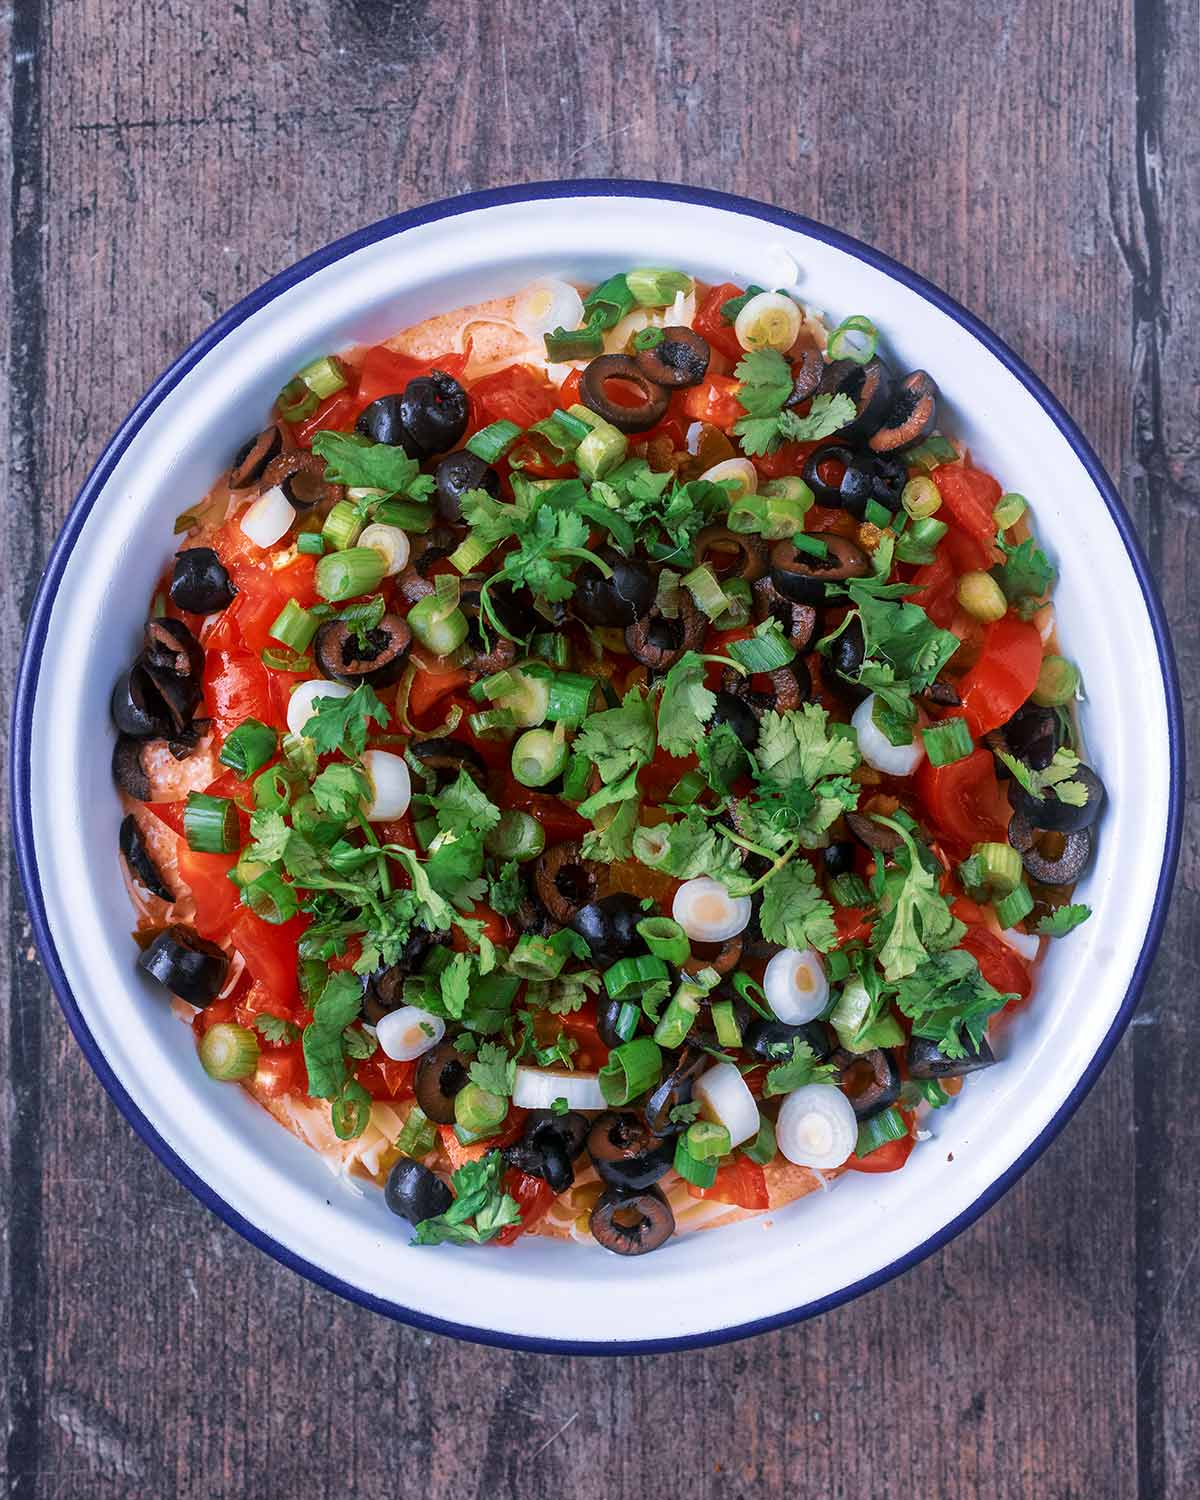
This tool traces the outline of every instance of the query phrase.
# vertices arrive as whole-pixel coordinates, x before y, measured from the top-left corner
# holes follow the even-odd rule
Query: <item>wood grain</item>
[[[590,174],[676,179],[755,195],[841,226],[905,260],[975,309],[1061,394],[1125,489],[1164,583],[1195,719],[1197,458],[1195,0],[1040,0],[1024,5],[779,3],[446,4],[250,0],[232,5],[23,0],[6,13],[11,247],[1,261],[9,384],[2,646],[10,664],[47,543],[98,449],[149,379],[221,310],[273,272],[349,228],[424,200],[502,182]],[[138,1144],[87,1068],[41,980],[10,871],[3,975],[10,996],[0,1054],[6,1082],[7,1482],[19,1500],[311,1496],[603,1497],[645,1489],[706,1499],[789,1496],[1159,1500],[1198,1493],[1197,1127],[1188,1078],[1199,921],[1194,826],[1168,940],[1136,1026],[1060,1143],[984,1221],[907,1277],[822,1320],[750,1342],[697,1354],[607,1361],[515,1355],[425,1337],[344,1304],[278,1267],[210,1217]]]

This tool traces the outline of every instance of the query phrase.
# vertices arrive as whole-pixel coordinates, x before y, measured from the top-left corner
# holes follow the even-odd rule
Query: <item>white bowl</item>
[[[350,236],[279,275],[224,316],[164,374],[133,410],[87,480],[58,540],[33,611],[16,699],[13,771],[18,857],[38,943],[66,1016],[89,1060],[131,1124],[184,1183],[250,1240],[323,1285],[411,1324],[511,1346],[596,1352],[700,1345],[776,1326],[833,1306],[907,1268],[965,1227],[1008,1188],[1056,1134],[1095,1079],[1129,1019],[1161,929],[1179,842],[1183,753],[1178,688],[1163,616],[1127,514],[1090,448],[1050,393],[992,333],[938,290],[883,255],[811,221],[752,202],[689,189],[631,182],[580,182],[489,191],[405,213]],[[706,280],[791,286],[834,319],[866,311],[900,364],[931,371],[945,396],[943,421],[1005,485],[1031,498],[1041,539],[1062,565],[1057,604],[1064,647],[1081,665],[1088,696],[1083,716],[1091,756],[1111,792],[1096,857],[1080,892],[1096,916],[1044,961],[1034,1004],[1003,1033],[1003,1065],[972,1079],[901,1174],[849,1177],[775,1215],[677,1241],[661,1253],[628,1262],[594,1249],[528,1238],[510,1250],[408,1249],[408,1229],[372,1190],[357,1198],[332,1181],[321,1161],[239,1091],[210,1083],[197,1065],[190,1038],[134,964],[127,899],[117,868],[118,803],[109,778],[108,694],[135,645],[155,579],[172,551],[172,518],[205,491],[288,376],[313,355],[390,334],[431,314],[514,289],[547,272],[592,282],[631,264],[681,265]]]

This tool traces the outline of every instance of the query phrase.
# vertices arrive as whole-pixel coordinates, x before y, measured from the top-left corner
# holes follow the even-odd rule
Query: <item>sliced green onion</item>
[[[299,653],[305,652],[310,644],[320,622],[317,617],[312,615],[293,598],[289,599],[267,632],[271,637]]]
[[[530,643],[530,654],[547,662],[552,666],[566,667],[570,660],[570,644],[568,638],[561,633],[541,632],[534,635]]]
[[[199,1059],[205,1072],[216,1081],[236,1081],[250,1077],[256,1070],[259,1058],[259,1046],[255,1033],[248,1028],[234,1023],[219,1023],[210,1027],[201,1038],[198,1049]]]
[[[258,809],[271,811],[287,809],[296,787],[302,783],[300,778],[286,766],[276,765],[264,771],[255,778],[252,788],[255,804]]]
[[[693,1159],[700,1162],[718,1159],[732,1151],[730,1132],[726,1126],[705,1120],[697,1120],[689,1126],[686,1133],[687,1151]]]
[[[323,356],[311,362],[299,371],[296,378],[302,381],[315,394],[323,400],[344,388],[348,383],[341,362],[335,356]]]
[[[473,1083],[468,1083],[454,1095],[454,1110],[456,1123],[477,1138],[496,1133],[506,1118],[508,1111],[508,1098],[492,1093]]]
[[[510,711],[515,726],[526,728],[536,727],[552,717],[549,711],[553,692],[551,675],[540,663],[529,667],[512,669],[508,674],[510,681],[503,691],[491,695],[497,706]]]
[[[321,532],[315,531],[304,531],[297,534],[296,542],[298,551],[303,554],[321,556],[325,550],[325,541]]]
[[[964,574],[958,580],[956,594],[958,602],[967,613],[980,622],[991,623],[1003,618],[1008,608],[1007,600],[1001,586],[990,574],[981,570],[975,570]]]
[[[381,553],[370,547],[352,547],[348,549],[327,554],[318,560],[315,571],[315,581],[318,595],[331,602],[339,602],[377,591],[386,571],[387,563]]]
[[[479,737],[508,733],[516,727],[516,720],[510,709],[498,708],[490,708],[484,711],[473,713],[468,716],[468,724],[472,733]]]
[[[1022,882],[1007,895],[994,904],[997,919],[1002,929],[1012,928],[1032,912],[1034,905],[1033,898],[1027,886]]]
[[[845,872],[831,879],[829,885],[829,893],[836,905],[842,908],[856,908],[870,904],[870,892],[862,878],[855,873]]]
[[[532,433],[539,433],[565,460],[573,455],[592,429],[590,423],[581,420],[570,411],[556,409],[550,416],[532,425],[528,430]]]
[[[475,571],[492,550],[493,546],[481,540],[477,534],[471,533],[450,555],[448,561],[462,576]]]
[[[400,1134],[396,1142],[396,1148],[402,1155],[412,1159],[420,1159],[428,1155],[435,1147],[437,1143],[436,1129],[419,1105],[414,1103],[404,1123]]]
[[[652,325],[640,330],[634,334],[632,341],[633,348],[638,351],[645,351],[657,347],[663,340],[665,335],[662,327]]]
[[[302,735],[288,733],[283,736],[280,747],[283,758],[287,766],[297,777],[307,781],[315,776],[317,769],[317,758],[315,748],[312,741]]]
[[[570,758],[563,776],[562,799],[568,802],[580,802],[587,796],[592,770],[592,764],[588,757],[580,754],[573,754]]]
[[[864,1157],[880,1147],[891,1142],[904,1139],[909,1135],[908,1125],[900,1111],[894,1105],[860,1124],[855,1152],[856,1159]]]
[[[339,500],[331,509],[326,517],[321,534],[328,550],[334,552],[352,548],[363,527],[363,520],[357,508],[347,500]]]
[[[636,1034],[643,1012],[639,1005],[631,1001],[626,1001],[621,1003],[613,1025],[613,1031],[623,1043],[632,1039]]]
[[[456,607],[446,608],[445,602],[435,593],[423,597],[413,606],[406,619],[415,638],[437,656],[444,657],[457,650],[466,639],[469,627],[465,614]]]
[[[411,533],[426,533],[432,528],[434,516],[431,509],[428,505],[391,498],[380,502],[373,509],[373,520],[378,523],[394,526]]]
[[[770,672],[789,665],[797,654],[772,619],[764,623],[772,627],[746,640],[730,643],[727,648],[728,655],[754,674]]]
[[[680,968],[691,957],[691,945],[686,933],[679,923],[670,918],[656,916],[642,919],[636,923],[636,930],[653,955]]]
[[[797,533],[792,539],[794,547],[799,551],[818,558],[825,559],[829,554],[829,547],[825,539],[819,536],[802,533]]]
[[[488,464],[493,464],[499,460],[522,434],[522,429],[510,421],[499,420],[484,427],[470,437],[464,446],[467,450]]]
[[[975,845],[971,853],[979,860],[980,882],[991,899],[1000,899],[1009,895],[1022,884],[1023,866],[1020,852],[1008,843],[990,842]]]
[[[497,859],[525,862],[539,857],[545,848],[546,836],[542,824],[529,813],[513,809],[507,809],[501,813],[499,822],[489,831],[485,839],[485,849]]]
[[[260,654],[263,664],[274,671],[299,673],[307,673],[313,671],[313,663],[310,656],[283,648],[266,647]]]
[[[293,377],[281,390],[276,398],[276,402],[280,415],[286,422],[297,423],[312,414],[320,403],[320,399],[300,377]]]
[[[562,773],[568,759],[563,728],[559,724],[553,732],[543,729],[531,729],[522,734],[513,746],[511,760],[512,771],[516,780],[526,787],[535,788],[546,786]]]
[[[1015,525],[1028,508],[1028,501],[1020,493],[1009,492],[1002,495],[993,512],[993,517],[998,529],[1004,531]]]
[[[711,1003],[710,1010],[716,1034],[718,1045],[725,1048],[734,1049],[740,1048],[743,1040],[741,1028],[738,1023],[732,1000],[718,1000]]]
[[[559,672],[550,677],[548,683],[548,699],[544,717],[551,722],[561,723],[570,728],[577,728],[588,715],[596,686],[596,679],[582,674]]]
[[[241,889],[241,900],[256,916],[274,925],[280,925],[298,913],[298,900],[292,887],[286,883],[272,870],[267,870]]]
[[[707,993],[703,987],[684,979],[675,991],[655,1028],[654,1039],[665,1050],[673,1050],[682,1045],[699,1013],[701,998]]]
[[[662,1054],[657,1044],[650,1037],[639,1037],[622,1044],[610,1052],[609,1059],[598,1075],[598,1083],[606,1103],[613,1107],[622,1106],[651,1089],[660,1081],[662,1070]]]
[[[639,305],[649,307],[665,307],[673,303],[677,294],[687,295],[692,291],[694,283],[691,277],[680,271],[644,268],[628,271],[625,276],[626,285]]]
[[[738,577],[733,577],[725,582],[722,586],[728,605],[727,609],[713,621],[714,626],[720,630],[739,628],[747,623],[751,614],[753,599],[751,587],[747,581]]]
[[[925,750],[931,765],[937,767],[948,765],[964,758],[973,752],[974,746],[966,720],[957,717],[944,720],[921,731]]]
[[[759,1130],[754,1139],[740,1148],[743,1155],[756,1164],[765,1165],[773,1161],[777,1153],[777,1142],[774,1127],[770,1120],[760,1114]]]
[[[1034,702],[1040,706],[1055,707],[1069,703],[1077,696],[1080,684],[1080,675],[1078,667],[1068,659],[1059,655],[1048,655],[1043,659],[1036,684],[1031,696]]]
[[[935,483],[925,475],[908,480],[901,494],[901,504],[904,511],[914,519],[928,518],[936,514],[942,504],[942,497]]]
[[[222,764],[232,769],[239,778],[244,780],[252,775],[275,756],[278,746],[278,737],[276,731],[255,718],[248,718],[240,723],[225,739],[218,757]]]
[[[678,1136],[673,1163],[674,1169],[681,1178],[697,1187],[708,1188],[714,1185],[717,1172],[717,1163],[716,1159],[700,1160],[693,1156],[688,1146],[687,1132]]]
[[[524,979],[547,980],[556,978],[561,972],[569,955],[565,945],[556,945],[552,940],[533,934],[523,934],[512,950],[507,965],[509,972]]]
[[[702,564],[684,576],[681,581],[681,586],[686,587],[692,595],[696,604],[710,620],[715,619],[729,608],[729,603],[715,575],[710,568]]]
[[[878,332],[874,324],[865,315],[854,315],[844,320],[830,335],[827,346],[827,353],[830,361],[847,359],[859,365],[866,365],[875,355],[878,342]]]
[[[769,540],[787,539],[802,529],[805,517],[814,503],[813,492],[803,480],[795,476],[788,476],[765,482],[754,495],[741,495],[731,505],[726,525],[735,532],[756,532]]]
[[[610,998],[621,1000],[638,997],[651,985],[668,977],[667,965],[662,958],[653,954],[642,954],[618,960],[604,972],[605,989]]]
[[[628,440],[625,434],[609,423],[601,420],[596,422],[575,450],[574,459],[581,478],[591,482],[601,479],[624,461],[628,448]]]
[[[517,684],[516,677],[509,670],[501,670],[473,684],[468,691],[471,698],[477,701],[497,701],[515,690]]]
[[[232,799],[192,791],[188,793],[184,814],[184,832],[189,848],[195,852],[215,854],[230,853],[238,849],[240,841],[240,829],[237,806]]]
[[[602,331],[594,327],[586,327],[575,330],[569,330],[559,327],[544,335],[547,362],[560,363],[580,359],[589,359],[603,353],[604,343]]]
[[[618,273],[597,286],[584,298],[583,304],[587,320],[590,325],[605,331],[613,327],[634,308],[635,301],[624,274]]]
[[[867,503],[864,509],[864,521],[882,530],[890,525],[892,518],[892,512],[872,498]]]
[[[935,548],[948,531],[947,524],[931,517],[922,517],[913,521],[898,541],[895,553],[896,560],[912,564],[926,564],[935,561]]]
[[[943,436],[936,434],[927,438],[915,447],[904,452],[903,459],[908,467],[916,467],[927,473],[946,463],[955,463],[958,458],[958,453],[952,444]]]

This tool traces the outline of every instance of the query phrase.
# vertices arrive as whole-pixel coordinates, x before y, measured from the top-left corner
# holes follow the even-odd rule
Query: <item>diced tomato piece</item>
[[[351,383],[348,387],[323,400],[311,415],[294,426],[295,441],[302,448],[310,448],[313,436],[320,430],[351,431],[363,407]]]
[[[906,1163],[915,1143],[914,1137],[911,1133],[899,1140],[887,1142],[861,1158],[852,1154],[846,1165],[849,1170],[865,1173],[888,1173],[901,1169]]]
[[[404,813],[401,818],[376,824],[376,831],[381,844],[398,844],[410,849],[416,849],[416,840],[411,813]]]
[[[147,804],[148,810],[182,838],[184,834],[184,813],[186,806],[186,799],[179,801]]]
[[[307,1093],[307,1076],[301,1045],[299,1041],[282,1046],[263,1045],[254,1079],[256,1089],[268,1097],[280,1097]]]
[[[425,367],[420,361],[398,353],[383,345],[368,348],[358,371],[356,395],[357,415],[368,405],[384,396],[401,394],[409,381],[424,372]]]
[[[599,1036],[597,1009],[595,999],[588,999],[578,1011],[562,1018],[561,1031],[578,1043],[578,1049],[573,1058],[574,1067],[586,1071],[597,1071],[606,1065],[609,1059],[609,1049]]]
[[[769,1207],[769,1199],[763,1167],[740,1155],[733,1160],[719,1166],[712,1186],[704,1189],[688,1182],[687,1189],[689,1196],[698,1199],[716,1201],[751,1210],[763,1210]]]
[[[270,987],[258,980],[253,980],[243,994],[239,996],[236,1008],[236,1017],[240,1025],[252,1027],[255,1017],[264,1014],[271,1015],[283,1020],[295,1020],[295,1012],[278,997]]]
[[[1032,977],[1030,967],[1000,936],[983,922],[983,911],[977,904],[961,896],[952,905],[952,914],[967,925],[967,931],[959,945],[975,957],[984,979],[1001,993],[1013,993],[1025,1001],[1032,991]]]
[[[526,1174],[515,1169],[509,1169],[503,1176],[503,1187],[516,1201],[521,1213],[521,1224],[506,1226],[497,1237],[497,1242],[504,1245],[510,1245],[523,1233],[545,1216],[557,1196],[553,1188],[543,1178]]]
[[[511,929],[506,919],[490,907],[482,903],[477,903],[470,911],[464,914],[467,919],[481,922],[483,934],[496,945],[507,945],[511,938]],[[475,951],[477,944],[456,925],[451,936],[452,945],[456,951]]]
[[[563,381],[559,389],[559,406],[565,410],[573,405],[580,404],[580,388],[583,371],[577,368],[573,368]]]
[[[307,915],[301,914],[282,924],[267,923],[240,904],[231,921],[229,931],[234,945],[241,954],[253,979],[263,984],[280,1003],[290,1008],[298,1007],[300,1000],[297,970],[298,961],[297,942],[310,920]]]
[[[745,354],[735,334],[733,324],[725,320],[721,313],[722,304],[743,295],[744,289],[728,282],[711,287],[698,308],[693,321],[693,328],[704,337],[710,345],[718,350],[730,360],[737,361]]]
[[[973,735],[978,737],[1006,723],[1027,700],[1036,685],[1042,662],[1042,641],[1036,627],[1010,614],[986,626],[980,657],[959,682],[958,689],[967,723]]]
[[[837,946],[841,947],[855,941],[866,941],[870,936],[874,924],[863,908],[847,908],[837,907],[834,913],[835,924],[838,934]]]
[[[410,721],[420,726],[430,717],[435,706],[443,699],[471,682],[471,674],[463,668],[445,672],[418,671],[413,680],[408,702],[408,713]]]
[[[515,365],[482,378],[471,386],[470,395],[482,424],[507,419],[524,429],[546,418],[557,408],[559,392],[543,374],[528,366]]]
[[[799,474],[803,464],[811,452],[817,448],[818,444],[811,442],[797,442],[789,441],[781,444],[774,453],[757,456],[752,460],[756,469],[761,476],[770,479]]]
[[[941,767],[934,767],[927,760],[923,761],[916,774],[916,790],[929,817],[938,831],[960,847],[978,842],[999,842],[1006,839],[1008,822],[1011,815],[1006,793],[996,777],[993,757],[987,749],[979,748],[963,759]]]
[[[950,518],[983,549],[989,562],[996,557],[994,539],[997,528],[993,513],[1001,495],[1000,486],[993,477],[967,463],[938,466],[931,475]]]
[[[367,1059],[359,1062],[355,1070],[355,1078],[367,1091],[373,1099],[392,1100],[411,1097],[416,1068],[416,1061],[401,1062],[390,1058],[380,1050]]]
[[[548,845],[579,840],[591,827],[574,809],[554,795],[524,787],[507,772],[502,775],[498,796],[494,798],[498,806],[529,812],[543,827]]]
[[[191,891],[196,907],[194,925],[201,936],[213,941],[220,941],[228,935],[231,921],[240,904],[238,888],[226,877],[236,863],[236,855],[196,853],[181,838],[178,850],[178,866],[180,878]]]
[[[278,728],[283,726],[277,718],[267,670],[258,658],[245,651],[209,651],[206,657],[204,673],[204,694],[205,712],[214,719],[217,735],[223,740],[244,718],[255,717]]]
[[[731,377],[711,373],[702,383],[688,389],[681,404],[685,415],[692,421],[706,422],[728,432],[746,412],[736,397],[741,383]]]
[[[199,1010],[192,1020],[192,1027],[195,1036],[200,1037],[217,1024],[224,1024],[234,1021],[236,1016],[236,999],[231,995],[217,1000]]]

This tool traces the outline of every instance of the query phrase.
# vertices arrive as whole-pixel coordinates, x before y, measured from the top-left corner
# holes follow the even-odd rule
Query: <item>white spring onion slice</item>
[[[259,497],[242,513],[239,524],[245,535],[260,548],[271,548],[288,532],[294,521],[296,512],[279,486],[275,486]]]
[[[786,1096],[780,1109],[776,1125],[776,1133],[779,1149],[787,1159],[795,1164],[812,1168],[831,1169],[841,1165],[855,1149],[858,1133],[858,1124],[851,1102],[838,1088],[827,1084],[809,1084]]]
[[[699,1102],[702,1118],[724,1126],[729,1131],[731,1143],[734,1147],[756,1135],[759,1129],[759,1111],[754,1097],[735,1064],[723,1061],[706,1071],[693,1085],[693,1099]]]
[[[872,715],[876,699],[871,693],[855,710],[851,722],[857,736],[860,751],[867,764],[876,770],[893,776],[905,777],[914,773],[924,757],[924,747],[920,731],[914,728],[913,741],[909,745],[894,746],[873,722]]]
[[[768,1004],[779,1020],[791,1025],[807,1023],[820,1015],[828,1000],[829,984],[819,957],[812,949],[800,950],[784,948],[774,955],[767,964],[763,982]]]
[[[1001,940],[1027,962],[1032,963],[1037,959],[1042,941],[1036,934],[1025,933],[1013,928],[998,931]]]
[[[363,754],[362,763],[372,786],[372,800],[364,815],[370,821],[385,821],[400,817],[408,810],[412,795],[411,778],[408,766],[403,757],[384,750],[370,749]]]
[[[757,492],[758,474],[752,462],[745,458],[731,458],[714,465],[700,476],[702,480],[717,483],[725,481],[735,481],[739,487],[731,496],[731,500],[737,500]]]
[[[676,892],[672,907],[673,918],[682,926],[688,937],[699,942],[716,943],[723,942],[742,932],[749,923],[752,909],[751,897],[732,897],[721,883],[709,877],[697,877],[683,883]]]
[[[385,576],[395,576],[407,565],[410,554],[410,543],[407,534],[399,527],[375,522],[364,529],[357,540],[356,546],[373,548],[379,552],[386,562]]]
[[[315,701],[322,698],[342,698],[350,696],[352,689],[348,686],[319,679],[313,679],[299,684],[294,690],[288,702],[286,717],[289,731],[294,734],[301,734],[310,717],[315,713]]]
[[[556,1099],[565,1099],[569,1109],[585,1111],[604,1110],[608,1107],[600,1088],[597,1074],[549,1070],[525,1066],[517,1066],[512,1101],[519,1107],[533,1109],[550,1108]]]
[[[380,1048],[390,1058],[397,1061],[410,1061],[419,1057],[438,1043],[445,1034],[445,1022],[440,1018],[415,1006],[405,1005],[384,1015],[375,1028]]]
[[[766,291],[753,297],[743,305],[735,320],[734,333],[745,350],[774,349],[782,353],[790,349],[800,334],[802,323],[802,312],[792,299],[781,293]]]
[[[533,342],[540,342],[545,334],[559,327],[569,330],[579,327],[584,322],[582,298],[576,289],[563,281],[548,278],[532,284],[517,296],[514,307],[513,320],[518,328]]]

